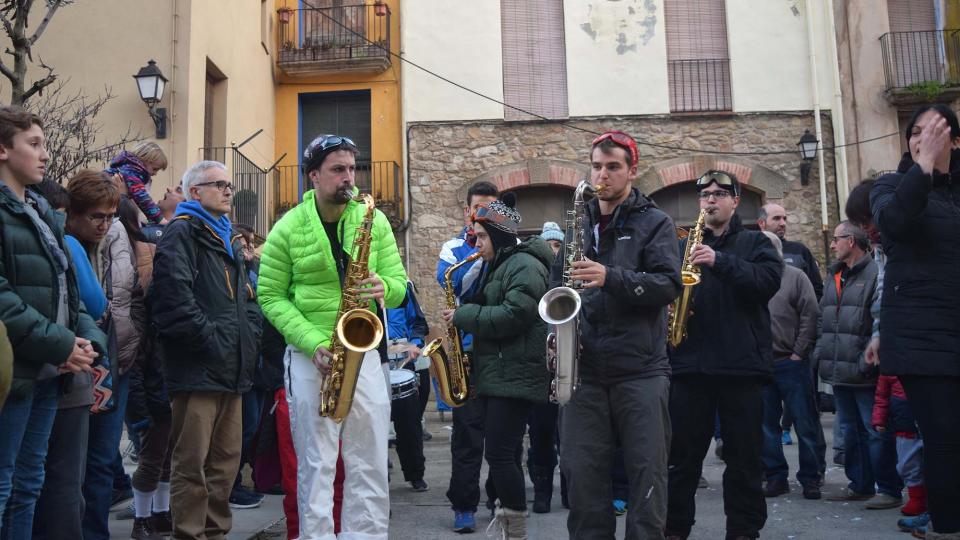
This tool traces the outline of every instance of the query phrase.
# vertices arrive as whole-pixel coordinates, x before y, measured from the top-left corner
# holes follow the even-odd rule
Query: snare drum
[[[405,369],[396,369],[389,372],[391,384],[391,400],[398,400],[405,399],[417,395],[418,389],[418,378],[413,371]]]

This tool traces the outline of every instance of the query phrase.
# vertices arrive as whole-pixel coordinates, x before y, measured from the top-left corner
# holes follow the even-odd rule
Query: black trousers
[[[85,503],[82,492],[82,487],[85,475],[90,413],[88,406],[58,409],[53,425],[45,465],[45,480],[37,505],[34,518],[34,538],[40,540],[73,539],[82,538],[82,522],[85,510]]]
[[[557,425],[559,406],[548,402],[534,404],[528,420],[530,441],[527,456],[527,466],[532,479],[536,475],[548,476],[552,477],[558,461],[557,456]]]
[[[673,432],[669,461],[668,509],[666,527],[667,533],[687,537],[695,522],[695,496],[699,479],[702,473],[702,463],[707,453],[714,430],[714,418],[718,415],[723,436],[725,469],[723,476],[724,509],[727,517],[726,531],[727,537],[743,536],[757,538],[767,519],[767,510],[761,484],[763,474],[762,457],[763,433],[762,426],[764,411],[762,378],[748,377],[691,375],[673,377],[670,396],[670,410]]]
[[[481,407],[485,425],[484,442],[484,456],[490,468],[488,485],[491,482],[502,507],[520,511],[526,510],[525,482],[522,469],[517,458],[517,450],[521,447],[526,428],[526,421],[533,407],[533,402],[521,399],[497,397],[479,397],[478,401]]]
[[[927,502],[934,533],[960,533],[960,434],[960,417],[957,413],[960,408],[960,377],[899,376],[907,396],[908,401],[923,438],[923,473],[927,494]]]
[[[410,482],[423,479],[425,468],[425,460],[423,452],[423,437],[421,421],[420,398],[415,394],[405,398],[393,400],[391,404],[391,421],[393,421],[396,435],[396,449],[405,481]]]
[[[454,511],[476,512],[480,497],[479,480],[483,457],[484,437],[484,422],[483,411],[478,399],[470,399],[463,406],[452,409],[453,427],[451,438],[451,475],[449,487],[446,495]]]

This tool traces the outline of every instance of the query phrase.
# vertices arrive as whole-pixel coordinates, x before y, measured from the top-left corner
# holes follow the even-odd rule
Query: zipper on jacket
[[[224,271],[225,275],[226,283],[229,293],[231,299],[235,298],[234,290],[233,289],[229,272],[229,268],[224,264]]]

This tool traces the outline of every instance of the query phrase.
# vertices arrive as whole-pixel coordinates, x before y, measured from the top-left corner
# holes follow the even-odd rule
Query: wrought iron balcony
[[[356,185],[360,192],[372,194],[378,207],[387,217],[394,229],[401,225],[403,214],[402,178],[399,164],[392,161],[357,161],[356,166]],[[301,192],[313,189],[308,178],[301,176],[300,168],[297,164],[277,167],[275,179],[275,191],[278,195],[274,210],[277,217],[297,204],[300,200]]]
[[[933,101],[950,101],[960,95],[960,28],[934,31],[890,32],[880,37],[884,66],[887,98],[894,104],[905,105]]]
[[[701,59],[697,60],[668,60],[668,70],[671,112],[701,112],[732,111],[729,59]]]
[[[278,33],[279,41],[277,63],[283,72],[292,76],[303,76],[347,72],[381,73],[391,66],[390,45],[390,9],[385,3],[365,5],[353,5],[327,8],[281,9],[278,13],[279,24]]]

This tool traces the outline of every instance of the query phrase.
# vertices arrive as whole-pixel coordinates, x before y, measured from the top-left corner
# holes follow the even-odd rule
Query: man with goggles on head
[[[669,504],[666,527],[667,539],[686,539],[694,523],[696,491],[718,412],[724,443],[724,501],[728,512],[726,537],[732,539],[756,538],[768,517],[761,485],[764,405],[763,386],[772,376],[772,338],[768,302],[779,290],[783,263],[769,239],[760,232],[745,230],[735,212],[740,200],[740,184],[732,174],[712,169],[699,178],[696,185],[701,209],[706,211],[703,242],[693,249],[690,261],[701,269],[701,283],[696,286],[685,340],[669,354],[672,373],[670,406],[673,434],[669,462]]]
[[[596,198],[587,203],[582,242],[587,261],[573,263],[572,278],[585,281],[581,293],[579,370],[581,385],[561,411],[561,468],[567,481],[570,510],[567,525],[570,538],[611,538],[617,525],[610,499],[614,450],[617,443],[622,448],[629,490],[626,538],[661,538],[666,511],[668,454],[670,426],[668,412],[669,364],[666,352],[667,305],[680,294],[680,262],[673,221],[633,185],[639,164],[636,142],[626,133],[614,130],[595,139],[591,149],[592,183],[600,190]],[[556,287],[562,280],[563,254],[554,262],[551,284]]]
[[[342,286],[354,252],[354,236],[367,211],[362,203],[355,201],[355,159],[358,152],[356,145],[346,137],[325,134],[309,144],[303,156],[303,172],[314,188],[303,195],[303,202],[284,215],[271,231],[263,247],[258,288],[263,313],[289,343],[285,357],[286,393],[297,464],[300,539],[334,539],[333,484],[340,443],[345,471],[341,525],[341,538],[388,539],[389,503],[387,467],[386,461],[391,402],[384,379],[379,351],[371,349],[363,358],[352,406],[343,424],[318,414],[321,377],[330,372],[330,344],[341,300]],[[360,282],[361,299],[384,303],[387,308],[398,307],[406,294],[406,276],[390,223],[378,209],[372,224],[368,278]]]

